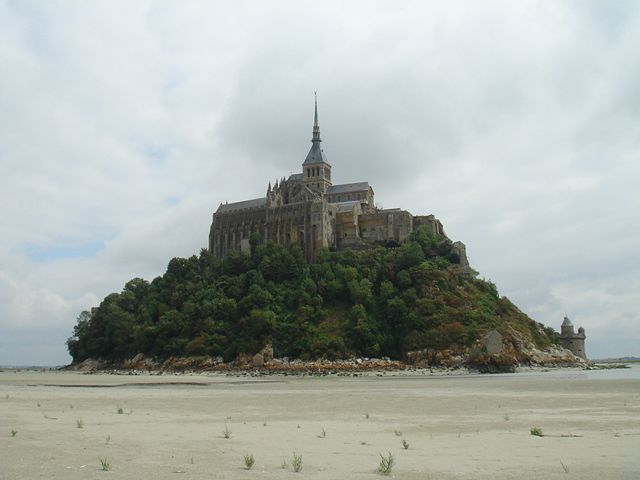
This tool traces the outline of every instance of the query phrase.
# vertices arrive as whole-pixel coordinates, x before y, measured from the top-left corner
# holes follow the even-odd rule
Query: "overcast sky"
[[[438,216],[451,239],[464,241],[473,267],[532,318],[558,329],[565,313],[587,332],[587,354],[596,357],[640,354],[640,1],[606,1],[286,2],[0,1],[0,365],[53,365],[69,363],[65,344],[78,315],[137,275],[150,280],[162,273],[171,257],[193,255],[206,246],[211,214],[220,203],[264,196],[268,181],[299,171],[310,146],[314,91],[318,91],[321,134],[335,183],[370,181],[380,205]]]

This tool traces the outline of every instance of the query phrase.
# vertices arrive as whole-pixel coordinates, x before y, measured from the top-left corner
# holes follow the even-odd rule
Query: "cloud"
[[[268,181],[297,172],[310,146],[313,91],[318,90],[323,145],[337,182],[369,180],[381,205],[439,216],[451,237],[465,242],[473,265],[535,320],[558,327],[565,312],[586,328],[591,355],[640,354],[630,340],[640,336],[637,308],[640,237],[636,220],[640,215],[638,139],[640,135],[640,56],[640,6],[635,2],[460,2],[454,3],[286,2],[275,5],[186,2],[88,3],[71,7],[67,2],[4,2],[0,3],[0,199],[4,220],[0,225],[0,332],[5,341],[0,351],[0,364],[37,361],[59,364],[69,360],[64,345],[78,314],[137,275],[150,279],[162,273],[171,257],[195,254],[206,245],[211,213],[220,202],[263,196]],[[627,335],[619,336],[613,325],[624,325]]]

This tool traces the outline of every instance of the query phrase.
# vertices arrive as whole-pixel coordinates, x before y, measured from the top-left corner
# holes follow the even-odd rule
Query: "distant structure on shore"
[[[562,346],[570,351],[577,356],[587,360],[585,352],[585,329],[582,327],[578,328],[578,333],[575,333],[573,325],[567,316],[565,316],[561,328],[560,342]]]
[[[401,208],[382,209],[375,206],[373,189],[367,181],[336,185],[332,184],[332,167],[328,162],[321,145],[320,131],[316,98],[311,148],[302,164],[302,173],[297,173],[268,185],[265,196],[259,198],[232,203],[221,203],[213,214],[209,237],[209,250],[215,257],[222,258],[232,251],[250,252],[250,235],[257,233],[264,242],[271,242],[287,246],[299,244],[308,260],[313,260],[321,249],[366,248],[376,244],[397,245],[405,240],[416,227],[425,226],[436,235],[446,236],[441,222],[432,215],[416,216]],[[451,250],[461,266],[467,267],[466,246],[461,242],[452,242]]]

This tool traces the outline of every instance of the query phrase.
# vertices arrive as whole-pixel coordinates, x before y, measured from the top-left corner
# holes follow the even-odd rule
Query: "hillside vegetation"
[[[515,334],[519,340],[543,349],[555,342],[557,334],[530,319],[504,297],[500,297],[494,283],[478,278],[476,272],[460,267],[447,237],[437,237],[420,227],[405,244],[391,248],[382,246],[362,251],[345,250],[338,252],[323,251],[314,263],[305,262],[301,248],[262,243],[258,235],[251,238],[251,254],[233,253],[220,261],[205,250],[189,258],[175,258],[170,261],[165,274],[149,282],[139,278],[130,279],[121,292],[108,295],[93,314],[82,312],[67,344],[75,364],[91,357],[117,362],[140,353],[158,359],[180,356],[221,356],[229,362],[241,354],[252,354],[272,343],[275,356],[308,360],[322,358],[336,359],[354,356],[402,358],[408,352],[422,349],[465,351],[483,334],[492,329],[499,330],[508,342]]]

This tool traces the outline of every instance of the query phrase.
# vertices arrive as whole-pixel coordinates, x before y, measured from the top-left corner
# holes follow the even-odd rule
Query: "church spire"
[[[317,92],[314,92],[315,100],[314,122],[313,129],[313,133],[312,142],[321,142],[320,135],[320,130],[318,120],[317,98]]]
[[[312,164],[316,165],[321,163],[330,166],[321,147],[320,129],[318,119],[317,92],[314,92],[315,99],[314,106],[314,118],[313,129],[312,146],[303,164],[304,165],[308,165]],[[314,184],[318,182],[316,177],[320,176],[318,168],[311,170],[306,170],[303,172],[305,180],[313,181]]]

